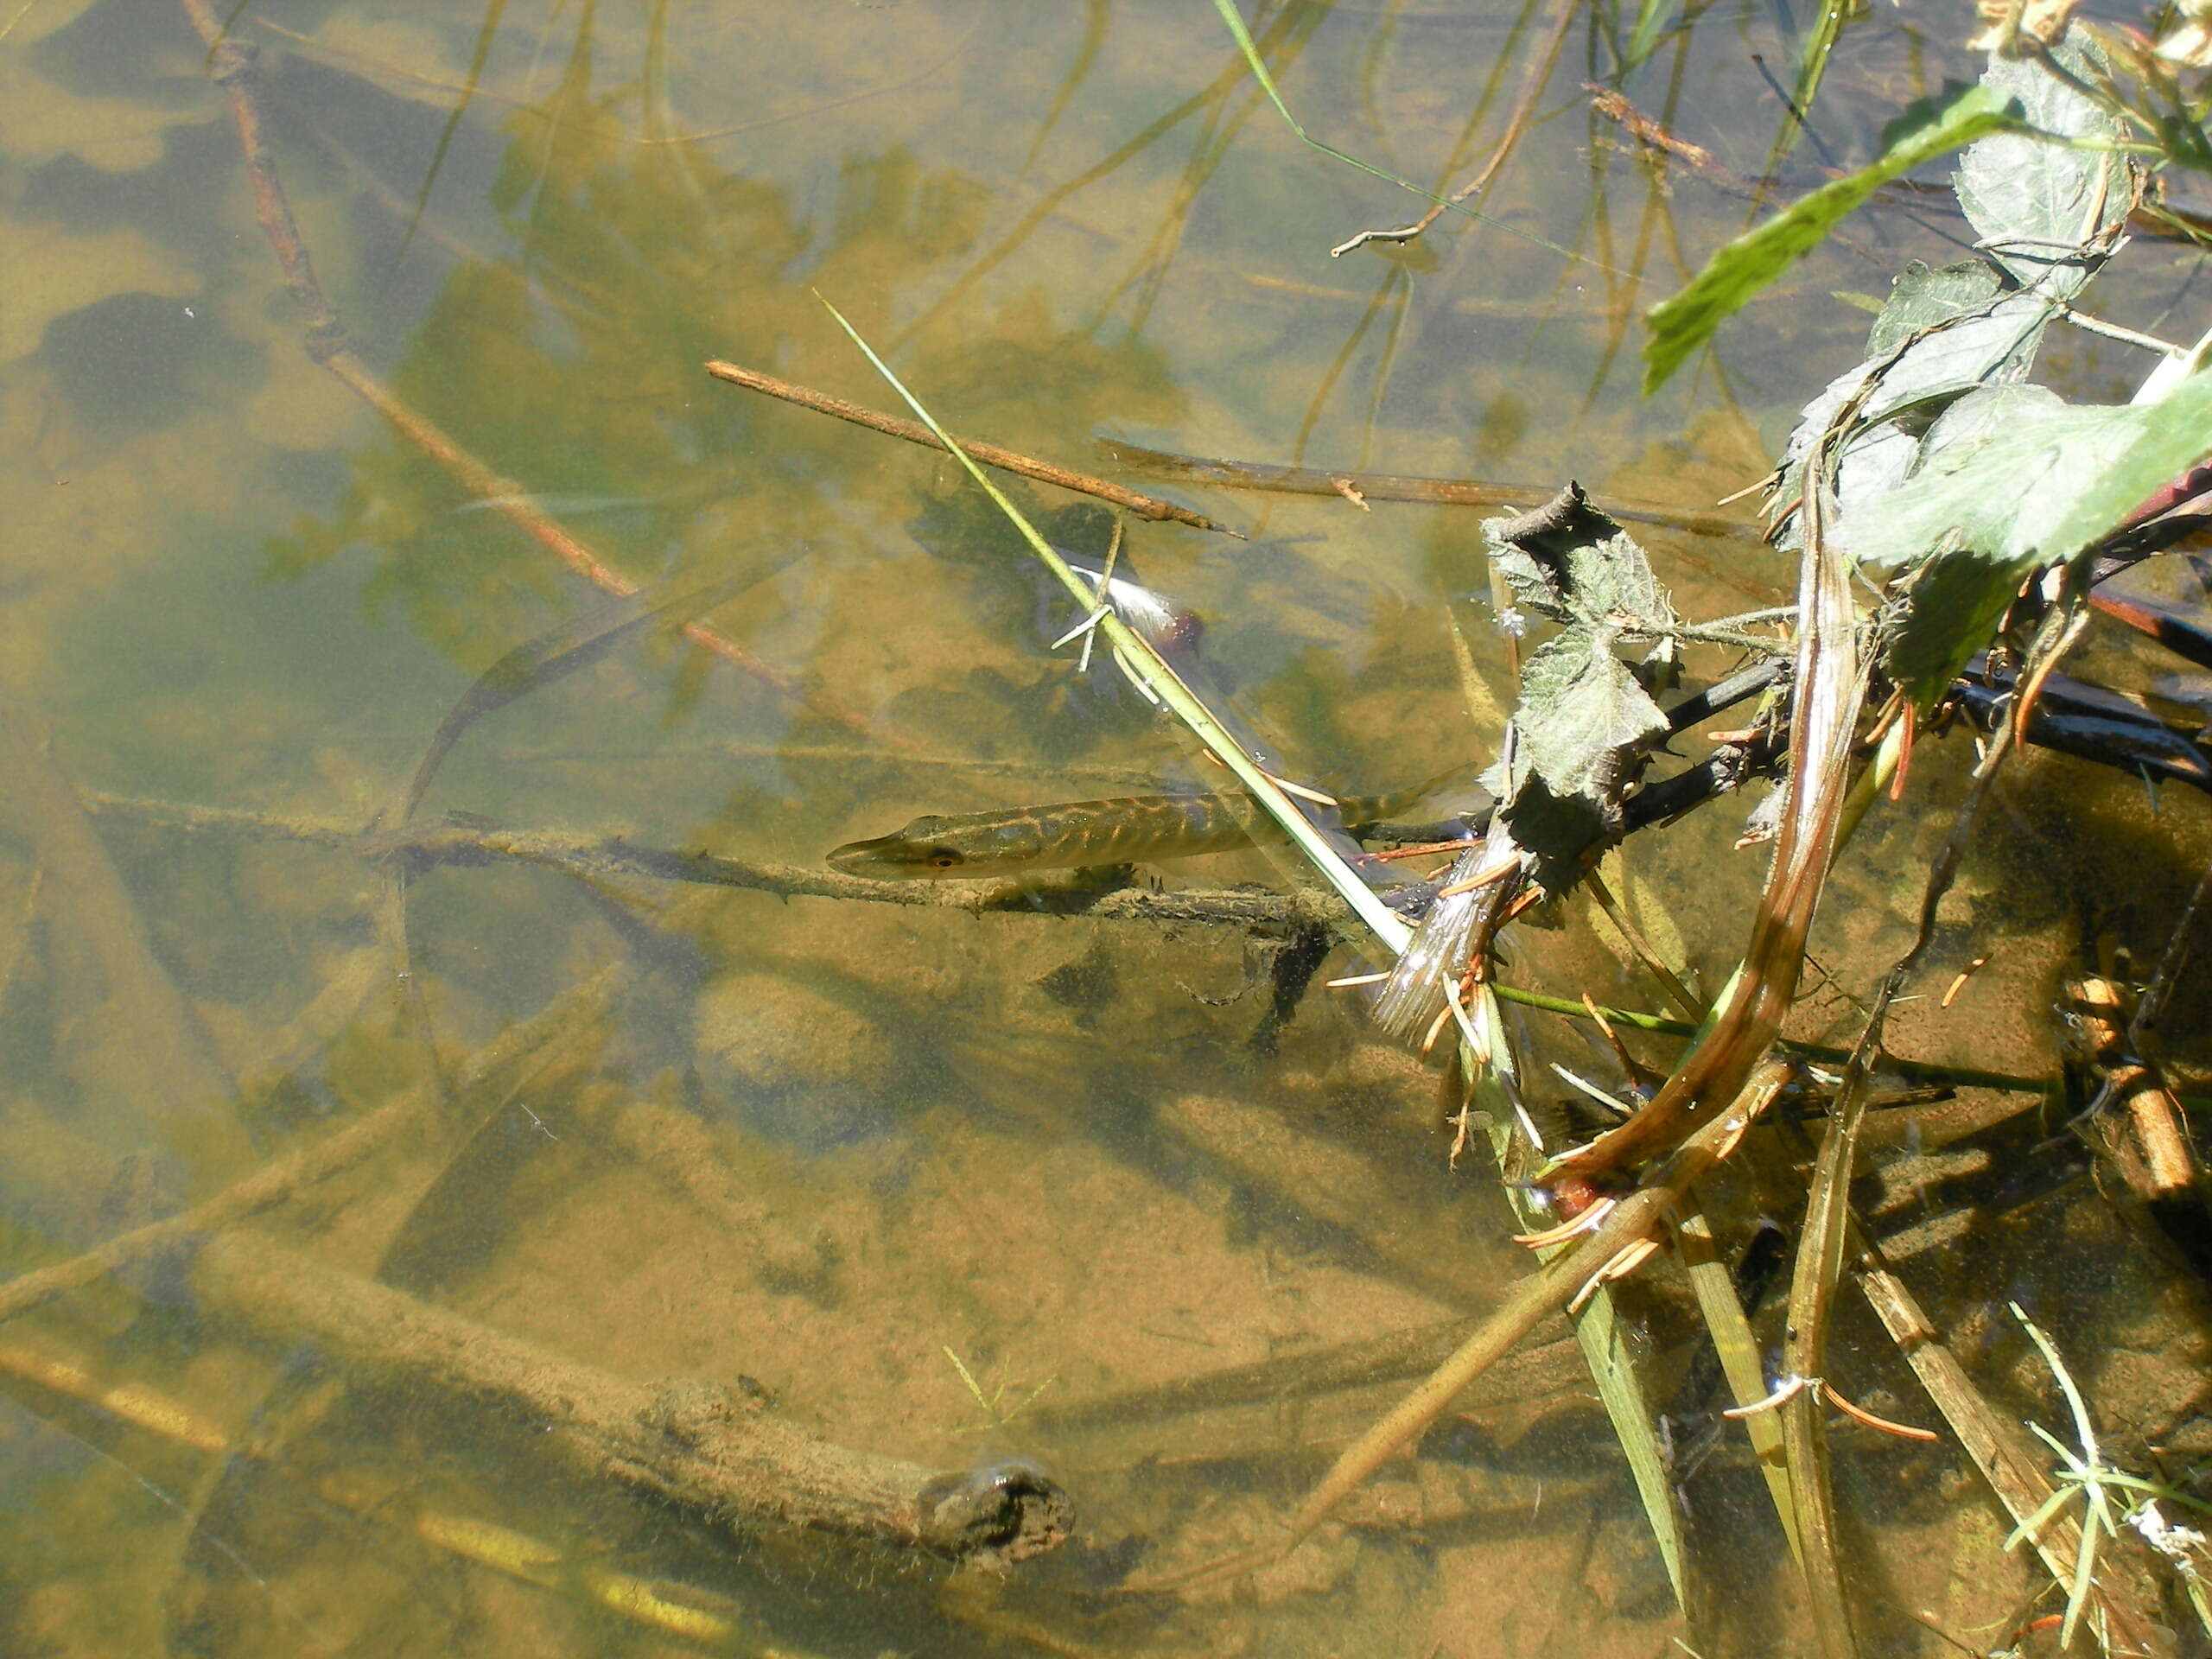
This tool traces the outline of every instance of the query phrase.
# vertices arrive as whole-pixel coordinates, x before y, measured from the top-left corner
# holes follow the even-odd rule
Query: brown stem
[[[2092,1060],[2105,1074],[2107,1096],[2132,1133],[2132,1145],[2125,1146],[2126,1156],[2114,1156],[2115,1166],[2140,1198],[2153,1204],[2192,1191],[2198,1174],[2177,1104],[2156,1069],[2132,1052],[2122,1029],[2123,1010],[2118,989],[2108,979],[2084,976],[2069,988]],[[2120,1153],[2124,1147],[2099,1135],[2107,1152]]]
[[[1147,520],[1180,523],[1194,528],[1243,537],[1241,533],[1178,504],[1135,492],[1106,480],[1073,471],[996,446],[963,438],[961,447],[980,463],[1105,500]],[[945,447],[926,426],[723,360],[712,359],[703,365],[712,377],[942,453]]]
[[[1351,472],[1201,457],[1153,449],[1116,439],[1101,439],[1097,445],[1103,460],[1160,476],[1214,487],[1342,497],[1347,486],[1368,500],[1409,501],[1444,505],[1535,507],[1549,501],[1559,494],[1557,487]],[[1719,514],[1682,513],[1649,504],[1624,505],[1608,498],[1605,511],[1615,519],[1712,537],[1756,539],[1761,532],[1751,522]]]
[[[1863,1294],[1969,1457],[2014,1522],[2024,1524],[2040,1511],[2054,1491],[2042,1472],[2035,1449],[2012,1422],[1993,1409],[1967,1374],[1909,1289],[1866,1241],[1853,1219],[1851,1228],[1853,1275]],[[2149,1654],[2164,1651],[2158,1594],[2138,1564],[2102,1551],[2094,1590],[2109,1620],[2109,1652]],[[2072,1579],[2082,1541],[2079,1524],[2063,1512],[2051,1516],[2030,1541],[2056,1581],[2063,1586]]]

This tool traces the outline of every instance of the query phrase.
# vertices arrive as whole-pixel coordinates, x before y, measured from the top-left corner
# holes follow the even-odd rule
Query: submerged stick
[[[440,1102],[435,1090],[418,1084],[321,1141],[273,1161],[198,1205],[120,1235],[77,1256],[22,1274],[0,1286],[0,1322],[6,1322],[200,1235],[213,1233],[287,1201],[303,1190],[349,1169],[404,1132],[423,1124]],[[620,971],[608,968],[560,996],[539,1014],[501,1033],[480,1055],[465,1087],[472,1090],[498,1079],[518,1060],[533,1056],[547,1040],[564,1032],[596,1027],[621,982]]]
[[[192,1280],[209,1309],[289,1348],[304,1338],[341,1368],[472,1401],[527,1421],[548,1449],[590,1478],[616,1479],[727,1526],[773,1525],[874,1540],[957,1560],[1013,1564],[1052,1549],[1070,1534],[1073,1508],[1064,1492],[1032,1465],[1016,1462],[950,1473],[826,1441],[776,1418],[759,1395],[695,1380],[644,1384],[584,1365],[404,1294],[241,1233],[213,1239],[200,1253]]]
[[[1853,1276],[1860,1290],[1966,1453],[2016,1524],[2043,1514],[2055,1493],[2029,1443],[2014,1424],[1993,1409],[1951,1351],[1910,1291],[1867,1242],[1853,1217],[1851,1243]],[[2104,1557],[2094,1591],[2107,1617],[2110,1652],[2149,1655],[2170,1652],[2172,1643],[2163,1629],[2158,1590],[2133,1564]],[[2082,1545],[2081,1528],[2071,1516],[2051,1513],[2029,1539],[2054,1581],[2063,1586],[2071,1580]]]
[[[994,445],[962,438],[961,448],[984,465],[1105,500],[1147,520],[1179,523],[1193,528],[1243,537],[1240,532],[1178,504],[1138,493],[1109,480],[1079,473]],[[890,415],[721,359],[709,359],[703,367],[715,378],[926,448],[944,451],[947,448],[925,424]]]
[[[2105,1074],[2101,1096],[2112,1118],[2093,1128],[2094,1141],[2110,1155],[2120,1177],[2148,1204],[2156,1205],[2193,1192],[2200,1177],[2178,1105],[2158,1070],[2133,1050],[2122,1028],[2123,1007],[2118,987],[2101,976],[2089,975],[2073,981],[2067,986],[2092,1062]],[[2126,1124],[2126,1135],[2107,1134],[2120,1122]]]
[[[1558,486],[1494,483],[1325,469],[1200,457],[1154,449],[1118,439],[1100,439],[1096,445],[1103,459],[1160,476],[1215,487],[1341,498],[1347,485],[1365,499],[1460,506],[1535,508],[1556,498]],[[1649,503],[1622,504],[1608,498],[1604,510],[1616,520],[1680,531],[1702,536],[1752,539],[1759,533],[1752,521],[1717,514],[1683,513]]]

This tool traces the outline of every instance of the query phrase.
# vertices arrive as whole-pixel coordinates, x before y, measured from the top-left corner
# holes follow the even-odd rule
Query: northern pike
[[[830,867],[843,874],[879,880],[990,878],[1035,870],[1159,861],[1227,850],[1287,838],[1279,825],[1247,794],[1144,795],[955,816],[918,817],[895,834],[842,845],[826,855]],[[1388,819],[1434,791],[1444,779],[1395,795],[1339,802],[1336,810],[1344,824],[1365,825]]]

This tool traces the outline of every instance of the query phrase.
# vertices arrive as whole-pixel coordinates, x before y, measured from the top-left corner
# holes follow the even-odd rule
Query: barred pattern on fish
[[[1133,797],[963,815],[918,817],[894,835],[848,843],[826,855],[830,867],[846,874],[880,880],[988,878],[1033,870],[1149,861],[1227,850],[1287,838],[1278,824],[1249,796],[1239,794]],[[1434,790],[1434,782],[1395,795],[1340,802],[1337,810],[1347,824],[1370,824],[1390,817]]]

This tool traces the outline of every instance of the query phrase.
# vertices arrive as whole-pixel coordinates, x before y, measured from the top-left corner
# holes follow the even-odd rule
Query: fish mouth
[[[824,855],[824,862],[832,871],[849,875],[868,875],[885,863],[879,843],[870,840],[842,844]]]
[[[938,877],[958,871],[942,871],[901,854],[897,836],[849,842],[834,849],[823,856],[825,864],[835,872],[854,877],[882,880],[898,880]]]

